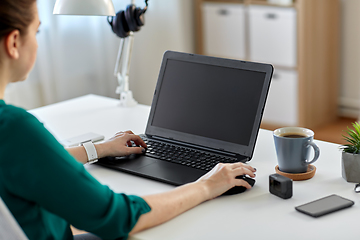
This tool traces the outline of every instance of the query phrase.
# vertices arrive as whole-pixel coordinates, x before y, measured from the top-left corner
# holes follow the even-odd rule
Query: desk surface
[[[268,175],[275,173],[274,169],[277,164],[276,155],[271,131],[260,130],[254,154],[250,164],[257,168],[256,185],[250,190],[238,195],[220,197],[202,204],[166,223],[134,235],[130,239],[178,240],[189,239],[284,239],[358,239],[358,221],[360,217],[360,195],[353,192],[354,184],[348,183],[341,177],[341,154],[338,145],[320,141],[315,141],[320,149],[320,158],[315,164],[317,171],[313,179],[293,183],[293,197],[287,201],[270,194],[268,188]],[[141,104],[133,108],[124,108],[118,107],[118,100],[94,95],[86,96],[36,109],[30,111],[51,131],[58,140],[69,138],[89,132],[103,134],[107,140],[117,131],[131,129],[137,134],[144,133],[150,108]],[[173,186],[90,164],[86,169],[102,183],[109,186],[116,192],[124,192],[128,194],[145,195],[171,190]],[[297,212],[294,207],[331,194],[336,194],[351,199],[356,203],[353,207],[331,214],[316,219]]]

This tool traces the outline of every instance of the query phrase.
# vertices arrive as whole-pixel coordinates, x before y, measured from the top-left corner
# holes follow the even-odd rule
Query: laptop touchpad
[[[146,175],[155,176],[160,179],[167,182],[174,183],[179,183],[184,184],[189,183],[195,181],[203,175],[205,171],[200,170],[187,167],[180,165],[169,163],[162,161],[156,161],[149,165],[144,166],[136,171],[140,173]]]
[[[136,170],[138,169],[156,162],[156,160],[149,158],[146,157],[138,158],[135,156],[129,155],[131,156],[123,157],[115,157],[117,158],[109,157],[99,159],[99,164],[101,165],[110,167],[115,168],[122,168],[132,170]]]

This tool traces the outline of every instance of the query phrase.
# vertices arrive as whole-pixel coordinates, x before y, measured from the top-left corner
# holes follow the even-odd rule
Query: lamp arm
[[[121,67],[123,60],[123,55],[125,43],[125,39],[122,38],[120,42],[120,44],[117,57],[114,73],[114,76],[117,78],[119,86],[117,87],[116,92],[116,93],[120,94],[123,90],[124,84],[124,78],[122,73],[121,72]]]
[[[130,32],[130,34],[128,38],[127,58],[126,67],[126,76],[127,78],[125,82],[126,85],[124,87],[126,88],[123,90],[128,91],[129,91],[129,80],[128,80],[130,72],[130,66],[132,55],[133,50],[134,40],[133,32]]]
[[[134,37],[133,32],[130,32],[129,36],[125,38],[121,39],[116,63],[114,73],[115,77],[117,77],[118,83],[119,85],[116,90],[116,94],[120,94],[120,105],[127,107],[134,106],[138,103],[132,98],[132,93],[129,88],[129,79],[130,65],[133,48],[134,41]]]
[[[116,63],[114,72],[114,76],[117,77],[119,85],[117,92],[118,93],[125,91],[129,91],[129,80],[130,66],[132,53],[133,49],[134,37],[132,32],[130,32],[130,35],[126,38],[122,38],[120,44]]]

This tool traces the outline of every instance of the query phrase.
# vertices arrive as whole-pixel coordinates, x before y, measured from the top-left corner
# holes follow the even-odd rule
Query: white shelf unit
[[[197,53],[213,56],[268,63],[272,64],[275,68],[275,73],[271,85],[263,117],[263,124],[274,127],[285,126],[301,126],[311,128],[334,121],[337,117],[337,102],[334,95],[337,91],[338,73],[338,36],[339,32],[338,23],[339,17],[338,8],[339,4],[338,0],[317,1],[295,0],[293,5],[285,6],[271,4],[263,0],[230,0],[226,1],[214,0],[196,0],[197,29]],[[324,73],[325,69],[329,69],[329,73]],[[323,88],[318,87],[322,85],[327,85]]]

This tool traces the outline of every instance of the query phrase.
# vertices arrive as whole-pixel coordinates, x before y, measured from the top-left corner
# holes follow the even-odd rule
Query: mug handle
[[[313,147],[315,155],[313,159],[310,161],[306,161],[307,164],[309,164],[313,163],[319,158],[320,152],[319,148],[315,143],[311,141],[312,142],[308,142],[308,147],[309,145]]]

